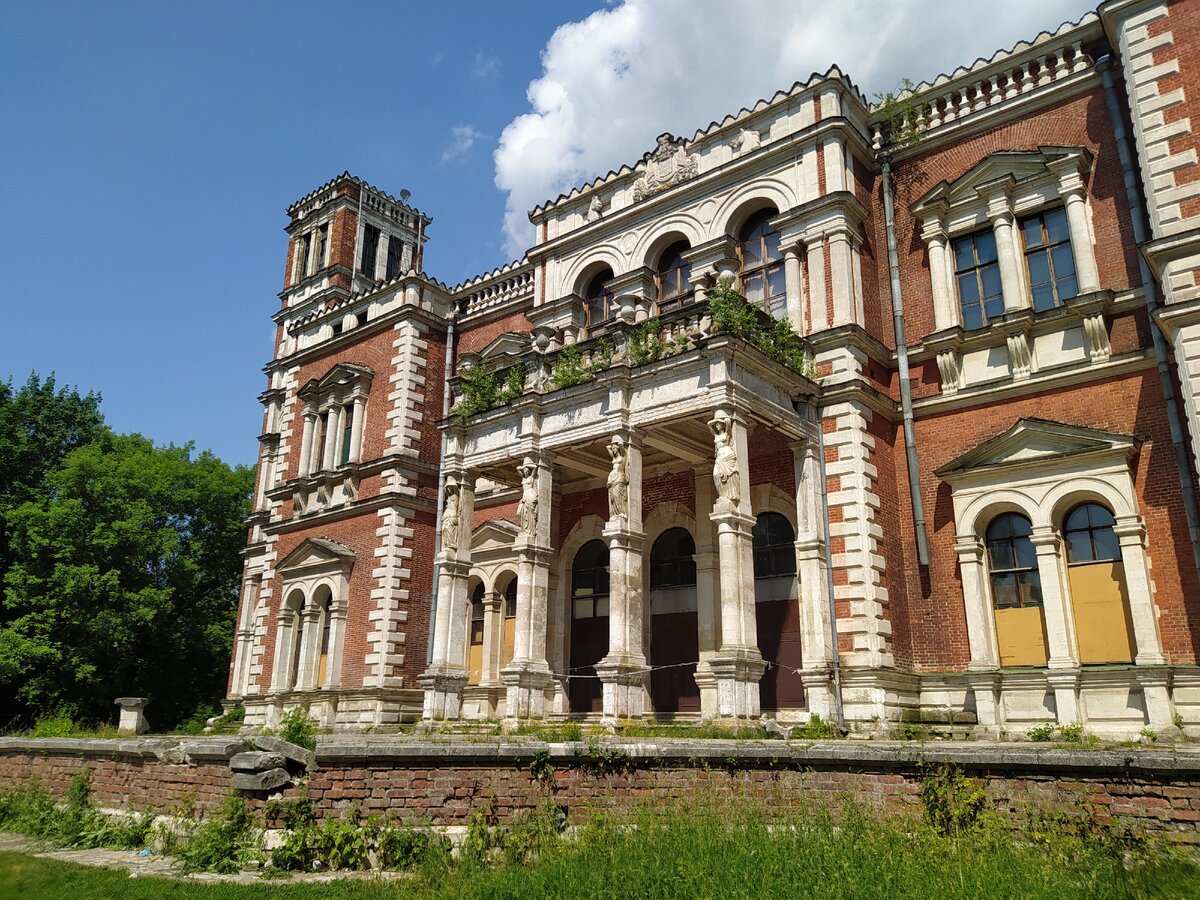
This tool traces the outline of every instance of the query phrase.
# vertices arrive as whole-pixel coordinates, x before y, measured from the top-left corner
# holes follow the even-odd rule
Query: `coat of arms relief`
[[[684,148],[684,140],[668,133],[664,133],[657,138],[657,147],[645,157],[645,171],[636,181],[633,188],[633,200],[637,202],[660,191],[693,178],[698,174],[698,160],[695,155],[687,153]]]

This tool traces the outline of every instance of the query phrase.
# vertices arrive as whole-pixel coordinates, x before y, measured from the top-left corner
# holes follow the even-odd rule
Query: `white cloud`
[[[504,226],[506,252],[519,257],[533,240],[526,211],[579,183],[638,159],[664,130],[690,137],[697,130],[835,63],[868,95],[894,88],[904,76],[920,82],[1056,27],[1095,8],[1091,0],[1012,0],[1004,5],[1002,16],[991,7],[948,0],[845,0],[841,4],[820,0],[738,0],[627,0],[557,29],[542,53],[543,73],[527,87],[530,111],[513,119],[504,129],[494,154],[496,185],[508,195]]]
[[[493,52],[489,50],[477,50],[471,70],[471,75],[482,80],[492,78],[499,74],[502,62],[500,58]]]
[[[442,152],[441,159],[444,163],[463,157],[474,145],[480,138],[486,138],[486,135],[482,133],[471,124],[458,124],[451,129],[451,141]]]

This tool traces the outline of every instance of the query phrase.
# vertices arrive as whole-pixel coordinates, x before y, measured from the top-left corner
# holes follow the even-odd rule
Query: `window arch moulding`
[[[1027,417],[934,472],[950,485],[956,526],[956,540],[970,648],[970,670],[987,671],[998,669],[1000,662],[983,536],[989,522],[1002,512],[1019,512],[1031,521],[1043,592],[1050,669],[1079,667],[1080,658],[1062,540],[1063,516],[1079,502],[1098,502],[1111,510],[1125,563],[1131,619],[1137,650],[1136,665],[1161,665],[1165,663],[1150,584],[1144,521],[1140,514],[1129,462],[1141,446],[1136,438],[1096,429]]]
[[[940,182],[911,206],[927,251],[935,330],[924,342],[936,354],[945,395],[967,386],[1009,378],[1025,378],[1041,369],[1085,361],[1104,361],[1112,354],[1105,315],[1113,294],[1100,288],[1087,184],[1094,157],[1085,147],[1042,147],[1035,151],[1001,151],[987,156],[958,179]],[[1045,300],[1041,269],[1053,264],[1050,257],[1059,260],[1066,282],[1051,281],[1050,300]],[[1046,233],[1035,227],[1047,214],[1056,217],[1056,250],[1048,245]],[[1065,318],[1040,316],[1066,308]],[[970,260],[963,261],[968,242],[972,247]]]
[[[286,651],[274,660],[273,690],[289,690],[293,687],[284,683],[284,673],[295,672],[295,690],[331,689],[339,686],[347,616],[350,577],[357,555],[348,547],[326,538],[308,538],[285,557],[275,569],[282,582],[280,596],[285,598],[278,612],[278,637],[275,646]],[[323,682],[318,683],[322,634],[326,624],[323,617],[327,614],[330,618],[328,651]],[[304,614],[298,618],[294,615],[287,615],[284,607],[298,590],[304,597]],[[315,601],[322,587],[328,587],[332,599],[327,612]],[[291,652],[299,653],[293,665]],[[294,640],[298,628],[300,640]]]
[[[358,499],[359,479],[354,469],[362,460],[368,397],[374,373],[369,367],[340,362],[319,379],[312,379],[299,390],[298,396],[302,404],[302,427],[298,475],[301,482],[292,494],[296,515],[308,515],[347,505]]]

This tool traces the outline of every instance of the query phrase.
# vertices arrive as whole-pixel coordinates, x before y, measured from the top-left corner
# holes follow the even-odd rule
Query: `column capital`
[[[1136,545],[1144,548],[1146,540],[1146,529],[1141,515],[1117,516],[1113,529],[1122,546]]]
[[[959,535],[953,547],[961,562],[979,563],[983,561],[985,546],[982,540],[976,535],[970,534],[968,535]]]
[[[1030,539],[1035,548],[1038,555],[1057,554],[1061,546],[1062,540],[1056,529],[1049,525],[1040,525],[1033,528]]]
[[[498,612],[503,608],[504,596],[501,592],[493,590],[485,592],[483,599],[483,605],[485,612]]]

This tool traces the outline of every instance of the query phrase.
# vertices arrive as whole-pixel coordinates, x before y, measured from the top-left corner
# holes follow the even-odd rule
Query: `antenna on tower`
[[[412,195],[410,191],[406,189],[400,190],[400,197],[402,201],[406,202],[410,199]]]

